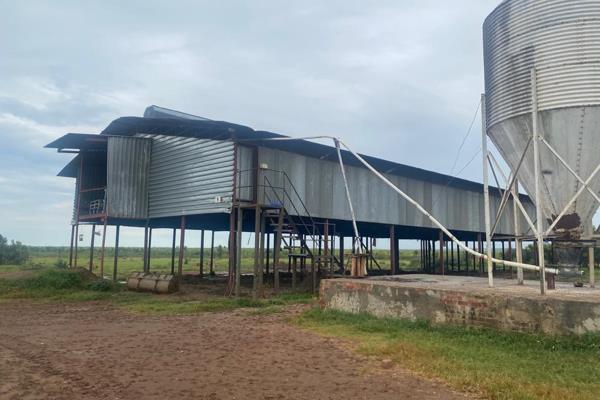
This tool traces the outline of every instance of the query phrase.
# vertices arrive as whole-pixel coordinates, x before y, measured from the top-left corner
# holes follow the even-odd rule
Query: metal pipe
[[[347,199],[351,215],[354,232],[354,242],[360,240],[360,237],[356,221],[356,217],[351,199],[348,183],[342,158],[340,148],[340,144],[341,140],[334,138],[334,141],[339,162],[344,184]],[[362,249],[360,245],[358,245],[359,253],[360,254],[362,253]],[[345,148],[347,146],[344,144]]]
[[[540,181],[541,180],[540,171],[539,143],[538,120],[537,76],[536,69],[532,67],[531,74],[532,116],[532,128],[533,142],[534,164],[535,196],[536,213],[538,258],[540,270],[540,290],[542,295],[545,294],[545,270],[544,247],[543,218],[542,203]]]
[[[445,235],[455,242],[459,242],[457,238],[434,217],[417,202],[405,193],[380,173],[359,155],[347,146],[341,139],[337,138],[337,140],[367,168],[408,202],[417,208],[422,213],[437,227],[443,231]],[[520,263],[504,260],[493,259],[490,255],[479,253],[468,248],[461,244],[458,244],[462,249],[475,256],[485,261],[489,259],[491,262],[509,266],[519,267],[520,266],[525,269],[534,270],[536,271],[540,269],[538,266],[524,263]],[[555,269],[546,269],[546,272],[555,274],[559,272]]]

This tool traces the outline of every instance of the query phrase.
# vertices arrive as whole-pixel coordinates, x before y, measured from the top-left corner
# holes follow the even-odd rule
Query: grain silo
[[[580,253],[581,239],[591,238],[592,226],[591,221],[600,204],[600,163],[600,0],[505,0],[487,18],[483,27],[486,96],[485,101],[486,132],[512,171],[510,183],[517,180],[538,205],[537,220],[532,217],[536,230],[532,227],[539,244],[538,251],[542,249],[544,239],[553,241],[558,254],[563,254],[555,263],[562,267],[573,266]],[[545,262],[541,253],[541,265]]]

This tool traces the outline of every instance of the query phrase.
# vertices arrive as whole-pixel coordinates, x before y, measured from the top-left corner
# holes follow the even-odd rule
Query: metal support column
[[[537,87],[537,76],[536,69],[532,67],[531,74],[532,115],[533,154],[534,158],[535,199],[536,213],[537,246],[540,271],[540,291],[543,296],[545,293],[545,268],[544,245],[544,236],[542,201],[539,148],[540,134],[538,130],[538,110]]]
[[[518,189],[518,181],[516,178],[511,188],[513,199],[513,219],[515,235],[515,248],[516,262],[521,263],[523,262],[522,251],[522,245],[520,221],[520,217],[516,198],[519,196]],[[517,281],[519,285],[523,285],[524,281],[523,272],[523,268],[517,268]]]
[[[493,287],[493,264],[491,250],[491,228],[490,205],[489,193],[488,172],[488,161],[487,132],[486,103],[485,94],[482,94],[481,99],[482,131],[482,150],[483,168],[484,202],[485,227],[486,241],[486,246],[488,281],[489,287]]]

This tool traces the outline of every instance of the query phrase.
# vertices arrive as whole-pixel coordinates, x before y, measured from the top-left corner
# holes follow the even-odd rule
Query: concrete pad
[[[495,288],[489,288],[487,278],[428,275],[417,274],[367,278],[363,279],[330,279],[321,281],[320,300],[323,307],[354,313],[367,313],[380,317],[393,317],[429,321],[435,324],[443,323],[494,328],[509,331],[554,334],[581,334],[600,331],[600,289],[586,287],[577,289],[571,284],[557,283],[556,290],[550,291],[544,296],[540,295],[539,281],[526,281],[524,285],[517,285],[516,280],[494,279]]]

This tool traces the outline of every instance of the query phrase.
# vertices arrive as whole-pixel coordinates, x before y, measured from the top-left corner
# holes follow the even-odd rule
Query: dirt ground
[[[318,399],[464,399],[441,384],[424,380],[394,367],[383,369],[381,362],[364,359],[350,351],[347,344],[306,332],[286,322],[286,315],[299,311],[297,306],[282,314],[256,316],[245,310],[184,316],[164,316],[132,314],[101,303],[63,304],[41,304],[21,301],[0,304],[0,399]]]

